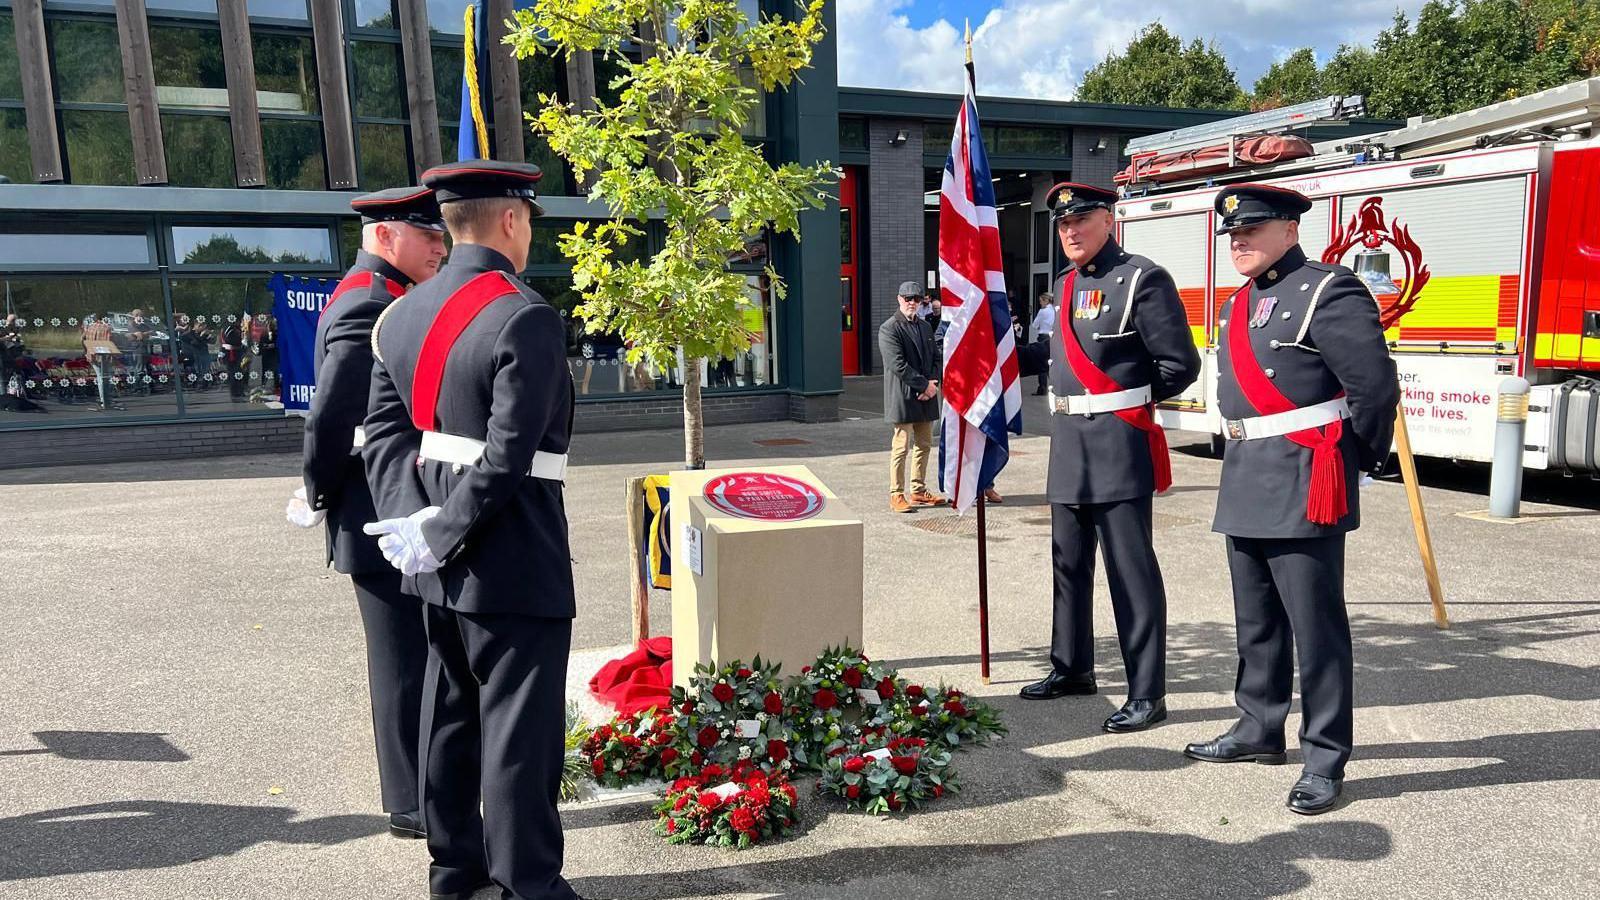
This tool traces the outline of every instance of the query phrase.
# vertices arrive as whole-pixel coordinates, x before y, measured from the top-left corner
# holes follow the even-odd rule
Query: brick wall
[[[921,284],[926,278],[924,254],[924,193],[923,130],[921,122],[875,118],[868,122],[869,166],[867,172],[868,214],[870,315],[862,336],[870,343],[872,372],[882,372],[882,363],[876,347],[877,327],[896,311],[895,292],[902,281],[913,280]],[[901,146],[891,146],[890,141],[900,129],[906,131],[909,139]]]
[[[1123,160],[1121,153],[1122,138],[1117,132],[1098,129],[1079,127],[1072,130],[1072,150],[1071,167],[1072,181],[1109,188],[1115,187],[1112,178],[1122,167]],[[1106,143],[1105,149],[1098,149],[1098,143],[1103,138]]]

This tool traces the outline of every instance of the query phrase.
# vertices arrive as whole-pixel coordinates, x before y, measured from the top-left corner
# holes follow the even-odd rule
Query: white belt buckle
[[[356,426],[353,432],[352,449],[359,449],[365,446],[366,440],[366,435],[363,426]]]

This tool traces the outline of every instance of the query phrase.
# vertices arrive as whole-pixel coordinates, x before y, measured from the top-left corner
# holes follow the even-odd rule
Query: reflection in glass
[[[15,266],[22,261],[31,266],[58,265],[82,265],[87,258],[100,265],[152,266],[148,236],[142,232],[119,234],[97,233],[0,233],[0,258]]]
[[[396,29],[398,20],[394,8],[393,0],[355,0],[355,28]]]
[[[459,35],[464,33],[465,9],[472,0],[427,0],[427,5],[430,30],[436,32]]]
[[[341,257],[340,268],[349,269],[355,264],[356,254],[362,247],[362,226],[360,218],[346,217],[339,220],[339,232]]]
[[[519,61],[519,73],[523,108],[536,116],[540,108],[538,97],[541,93],[555,95],[558,91],[557,85],[564,78],[564,63],[558,72],[558,61],[549,55]],[[539,166],[544,174],[539,186],[539,193],[548,196],[569,195],[570,185],[565,164],[549,147],[545,139],[531,132],[524,132],[525,160]],[[597,84],[600,76],[600,59],[596,58]]]
[[[168,169],[169,184],[176,186],[203,187],[232,187],[235,183],[231,131],[228,118],[220,116],[162,114],[161,119]]]
[[[330,264],[334,261],[329,230],[324,228],[233,225],[204,226],[176,225],[172,229],[175,264],[183,265],[223,265]]]
[[[839,140],[840,148],[846,150],[867,150],[866,124],[864,119],[846,118],[841,117],[839,121]]]
[[[20,72],[15,40],[12,16],[6,11],[0,11],[0,100],[22,100]]]
[[[252,34],[253,51],[257,80],[258,106],[263,113],[277,112],[319,115],[316,65],[311,38],[274,33],[253,29]]]
[[[464,53],[463,48],[434,45],[431,50],[438,117],[441,123],[449,122],[452,126],[459,122],[461,93],[463,79]],[[526,108],[532,99],[524,94],[523,101]],[[526,65],[528,61],[521,61],[518,66]]]
[[[228,106],[227,86],[219,31],[212,29],[152,26],[150,30],[151,52],[154,68],[157,102],[164,109],[213,109],[226,110]]]
[[[261,122],[266,173],[266,186],[275,189],[323,190],[326,183],[321,127],[320,122],[288,119],[270,119],[264,117]]]
[[[132,145],[128,115],[123,111],[110,112],[79,110],[61,110],[60,115],[65,141],[66,161],[71,182],[75,184],[128,185],[135,183]]]
[[[252,17],[291,19],[304,21],[309,19],[308,8],[305,0],[247,0],[247,12]]]
[[[114,24],[108,21],[54,20],[47,21],[59,101],[124,104],[125,100],[120,50]]]
[[[15,183],[32,183],[33,178],[25,112],[19,108],[0,108],[0,173]]]
[[[147,0],[146,6],[149,12],[184,12],[217,14],[217,0]]]
[[[359,42],[351,45],[352,63],[355,77],[354,106],[356,115],[362,117],[403,118],[405,114],[401,100],[400,59],[400,48],[398,44],[370,42]]]
[[[371,191],[412,184],[407,149],[407,126],[362,124],[358,128],[360,186],[363,190]]]
[[[172,298],[182,379],[186,390],[186,412],[190,414],[212,412],[238,412],[244,404],[280,409],[277,334],[268,274],[250,278],[175,279],[172,283]]]
[[[62,423],[77,420],[175,415],[177,409],[173,328],[165,317],[159,278],[119,276],[113,279],[67,278],[0,278],[3,306],[0,310],[0,427]]]

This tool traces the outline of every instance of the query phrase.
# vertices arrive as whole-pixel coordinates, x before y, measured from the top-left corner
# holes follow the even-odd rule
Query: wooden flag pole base
[[[1412,521],[1431,601],[1433,616],[1436,626],[1442,630],[1450,627],[1422,501],[1415,462],[1410,443],[1403,403],[1397,407],[1395,428],[1396,448],[1406,489]]]
[[[649,584],[644,562],[643,531],[645,513],[644,490],[644,478],[632,477],[627,480],[626,514],[628,533],[632,630],[632,645],[637,646],[640,641],[649,636]]]

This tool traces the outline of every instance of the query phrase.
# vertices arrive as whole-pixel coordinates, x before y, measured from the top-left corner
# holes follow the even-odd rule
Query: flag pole
[[[980,674],[983,685],[990,685],[990,652],[988,610],[988,592],[986,507],[983,487],[980,483],[976,500],[977,512],[976,517],[978,557],[978,582],[980,649]],[[975,90],[970,19],[965,19],[964,23],[965,67]]]

